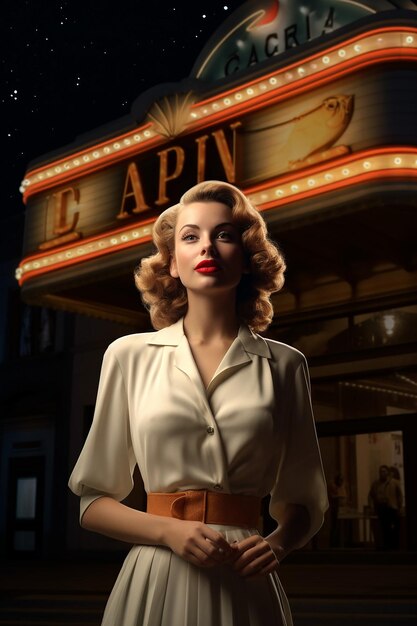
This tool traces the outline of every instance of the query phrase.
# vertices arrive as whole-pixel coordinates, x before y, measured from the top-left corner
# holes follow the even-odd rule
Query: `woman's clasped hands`
[[[166,543],[172,551],[185,560],[199,567],[208,568],[221,564],[230,565],[241,577],[249,577],[266,575],[276,570],[279,564],[278,559],[270,544],[261,535],[252,535],[241,540],[229,543],[220,532],[201,522],[178,520],[169,520],[173,523]]]

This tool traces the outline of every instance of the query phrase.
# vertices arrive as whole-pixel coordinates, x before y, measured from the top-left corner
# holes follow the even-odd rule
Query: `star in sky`
[[[5,5],[1,24],[2,50],[1,65],[4,78],[2,82],[3,135],[7,153],[8,170],[3,177],[1,211],[7,213],[24,210],[18,187],[30,161],[71,142],[79,135],[126,115],[135,99],[146,90],[161,83],[180,81],[188,76],[197,57],[207,40],[233,11],[243,4],[243,0],[222,1],[212,0],[202,7],[202,3],[167,2],[158,0],[150,3],[142,3],[135,0],[120,0],[116,3],[101,2],[99,11],[94,0],[49,2],[25,0],[14,3],[10,0]]]

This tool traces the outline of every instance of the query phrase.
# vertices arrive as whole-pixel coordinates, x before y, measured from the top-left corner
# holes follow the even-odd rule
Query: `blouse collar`
[[[271,358],[270,350],[267,343],[263,337],[251,331],[247,325],[242,324],[239,329],[238,337],[244,348],[247,353],[254,354],[267,358]],[[150,334],[147,343],[153,345],[165,345],[178,346],[181,340],[184,335],[183,318],[180,318],[177,322],[154,333]]]

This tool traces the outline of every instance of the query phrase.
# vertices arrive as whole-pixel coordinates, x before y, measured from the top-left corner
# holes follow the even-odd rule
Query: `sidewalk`
[[[322,563],[288,562],[281,565],[280,576],[292,608],[295,626],[391,626],[417,626],[417,561],[410,558],[404,564],[385,558],[382,563]],[[80,561],[71,560],[43,562],[29,561],[15,562],[3,562],[0,571],[0,626],[14,626],[18,624],[28,626],[99,626],[105,603],[121,565],[121,560],[100,562],[96,560]]]

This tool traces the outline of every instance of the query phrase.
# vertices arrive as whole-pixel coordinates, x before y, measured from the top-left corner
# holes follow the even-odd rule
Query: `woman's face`
[[[244,252],[240,233],[232,221],[232,210],[222,203],[210,201],[190,203],[181,208],[178,215],[175,230],[175,248],[170,267],[170,274],[175,278],[179,278],[187,290],[210,292],[215,293],[220,290],[234,290],[240,282],[245,267]]]

